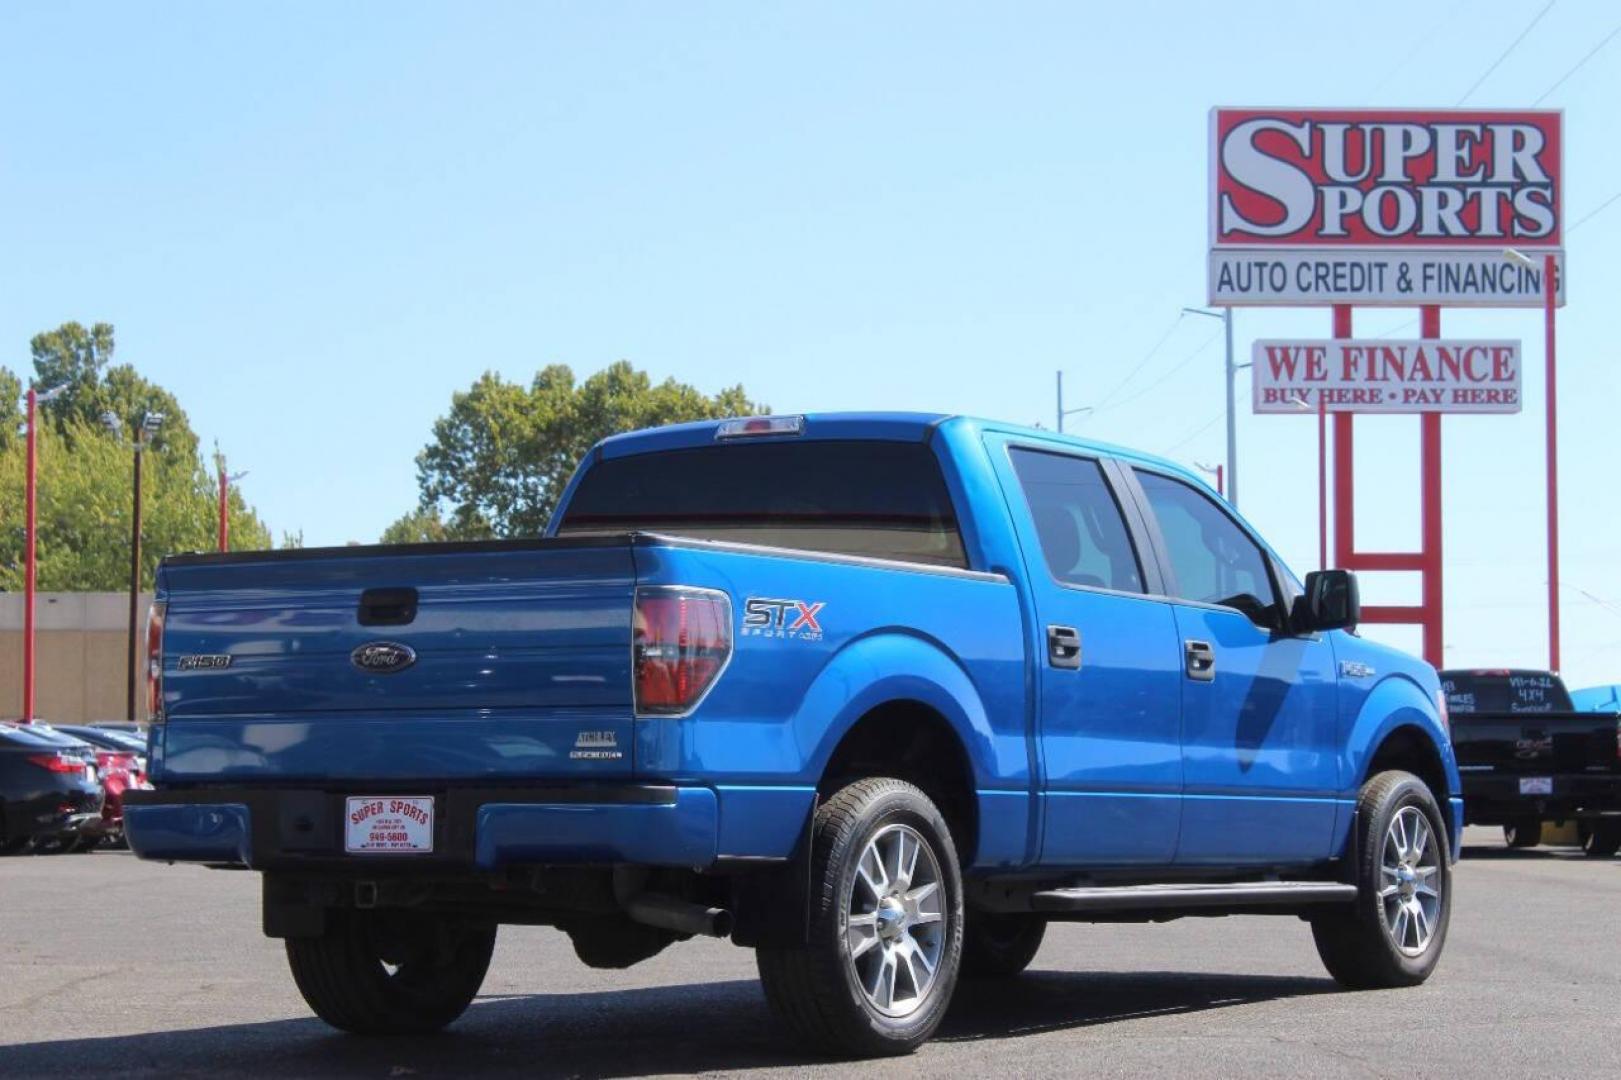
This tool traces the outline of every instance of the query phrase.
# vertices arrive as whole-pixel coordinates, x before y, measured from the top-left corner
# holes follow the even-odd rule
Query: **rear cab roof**
[[[954,414],[894,411],[775,414],[781,416],[801,416],[804,422],[801,432],[752,436],[736,439],[737,445],[780,441],[847,440],[930,441],[939,431],[976,444],[981,434],[996,434],[1079,453],[1104,456],[1168,473],[1201,489],[1212,498],[1220,497],[1202,477],[1178,462],[1118,445],[1050,431],[1040,428]],[[639,430],[611,436],[598,443],[580,463],[558,503],[558,511],[568,505],[584,473],[594,461],[650,453],[715,446],[718,430],[728,419],[713,419]],[[1253,526],[1232,508],[1228,507],[1274,560],[1286,564]],[[544,534],[554,536],[562,518],[556,511]]]

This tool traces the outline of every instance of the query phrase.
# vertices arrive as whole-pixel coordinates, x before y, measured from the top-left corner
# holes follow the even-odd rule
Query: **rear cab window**
[[[1571,699],[1561,679],[1547,672],[1501,670],[1497,671],[1440,671],[1441,687],[1446,697],[1449,714],[1489,713],[1506,714],[1531,714],[1574,711]]]
[[[738,443],[604,458],[589,467],[567,505],[557,531],[558,536],[605,535],[637,531],[965,568],[968,560],[938,459],[925,444],[871,440],[807,440],[803,441]]]

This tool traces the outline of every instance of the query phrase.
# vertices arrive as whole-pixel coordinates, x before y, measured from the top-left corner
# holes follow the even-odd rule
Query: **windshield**
[[[643,531],[962,567],[967,563],[953,510],[936,456],[921,442],[829,441],[738,443],[605,459],[590,467],[567,506],[558,534],[565,537]]]

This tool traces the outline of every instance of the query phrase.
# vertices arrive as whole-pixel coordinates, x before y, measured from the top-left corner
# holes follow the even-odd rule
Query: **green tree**
[[[763,413],[766,407],[750,401],[740,385],[711,396],[671,378],[655,385],[648,374],[622,360],[578,383],[569,367],[557,364],[540,370],[527,388],[488,372],[465,391],[454,394],[449,413],[434,424],[432,440],[417,458],[420,507],[391,525],[384,533],[384,542],[526,536],[541,532],[577,463],[598,440],[618,432],[687,421]]]
[[[66,434],[74,422],[89,427],[104,426],[104,417],[111,412],[125,431],[132,431],[146,415],[163,413],[163,424],[150,439],[153,448],[195,456],[199,443],[174,395],[140,376],[130,364],[111,364],[116,348],[114,329],[109,323],[96,323],[88,328],[77,322],[68,322],[53,330],[34,335],[30,344],[37,388],[66,388],[42,407],[43,414],[55,422],[60,433]]]
[[[217,545],[218,509],[216,480],[197,455],[197,440],[174,396],[125,365],[108,366],[114,349],[113,327],[102,322],[88,328],[72,322],[33,338],[34,386],[66,388],[43,407],[39,435],[37,577],[41,588],[57,590],[118,590],[128,587],[132,503],[133,431],[145,413],[164,412],[166,419],[143,453],[143,587],[150,587],[157,562],[168,553],[212,549]],[[0,592],[21,589],[24,573],[25,440],[15,437],[22,381],[0,369]],[[270,547],[270,532],[235,488],[227,503],[233,548]],[[110,411],[120,418],[119,430],[111,432],[101,418]]]
[[[132,451],[127,441],[99,426],[71,420],[60,431],[56,425],[41,425],[39,435],[38,510],[38,584],[45,590],[120,590],[128,587],[132,499]],[[154,449],[144,454],[142,586],[150,589],[158,560],[169,553],[213,549],[217,542],[217,487],[198,459]],[[19,591],[23,586],[25,530],[21,512],[0,519],[0,591]],[[19,439],[0,452],[0,506],[20,508],[24,505],[25,451]],[[233,548],[270,547],[270,532],[234,491],[228,505]]]
[[[381,542],[385,544],[426,543],[442,542],[452,537],[436,506],[425,509],[419,509],[403,516],[390,525],[381,535]]]
[[[24,422],[24,407],[21,400],[24,390],[21,379],[7,369],[0,367],[0,452],[4,451],[12,440],[17,439],[19,426]]]

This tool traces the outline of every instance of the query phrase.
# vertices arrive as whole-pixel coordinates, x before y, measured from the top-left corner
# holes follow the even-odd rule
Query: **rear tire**
[[[307,1003],[322,1020],[341,1030],[363,1035],[398,1035],[439,1030],[460,1016],[474,999],[487,972],[496,935],[495,925],[390,911],[328,911],[326,932],[319,937],[286,939],[285,948],[294,980]]]
[[[963,945],[962,888],[955,847],[944,819],[922,790],[899,779],[873,778],[851,783],[818,807],[813,825],[807,941],[793,946],[761,946],[757,951],[757,965],[768,1002],[776,1014],[801,1041],[822,1052],[863,1056],[887,1056],[911,1053],[931,1036],[942,1019],[955,988]]]
[[[1621,820],[1611,819],[1581,822],[1579,829],[1582,849],[1586,855],[1593,857],[1612,857],[1621,849]]]
[[[1534,847],[1541,843],[1542,821],[1533,818],[1523,820],[1503,826],[1504,840],[1510,849],[1522,849]]]
[[[1310,921],[1319,953],[1330,974],[1345,987],[1355,989],[1394,988],[1421,984],[1432,973],[1442,952],[1450,918],[1451,895],[1447,835],[1439,807],[1427,786],[1414,775],[1395,770],[1379,773],[1364,784],[1358,801],[1360,836],[1353,838],[1358,890],[1356,902],[1314,915]]]
[[[1044,939],[1047,921],[1039,916],[1018,914],[994,914],[975,911],[968,914],[965,921],[961,972],[964,979],[1004,979],[1016,976],[1025,970],[1034,959]]]

